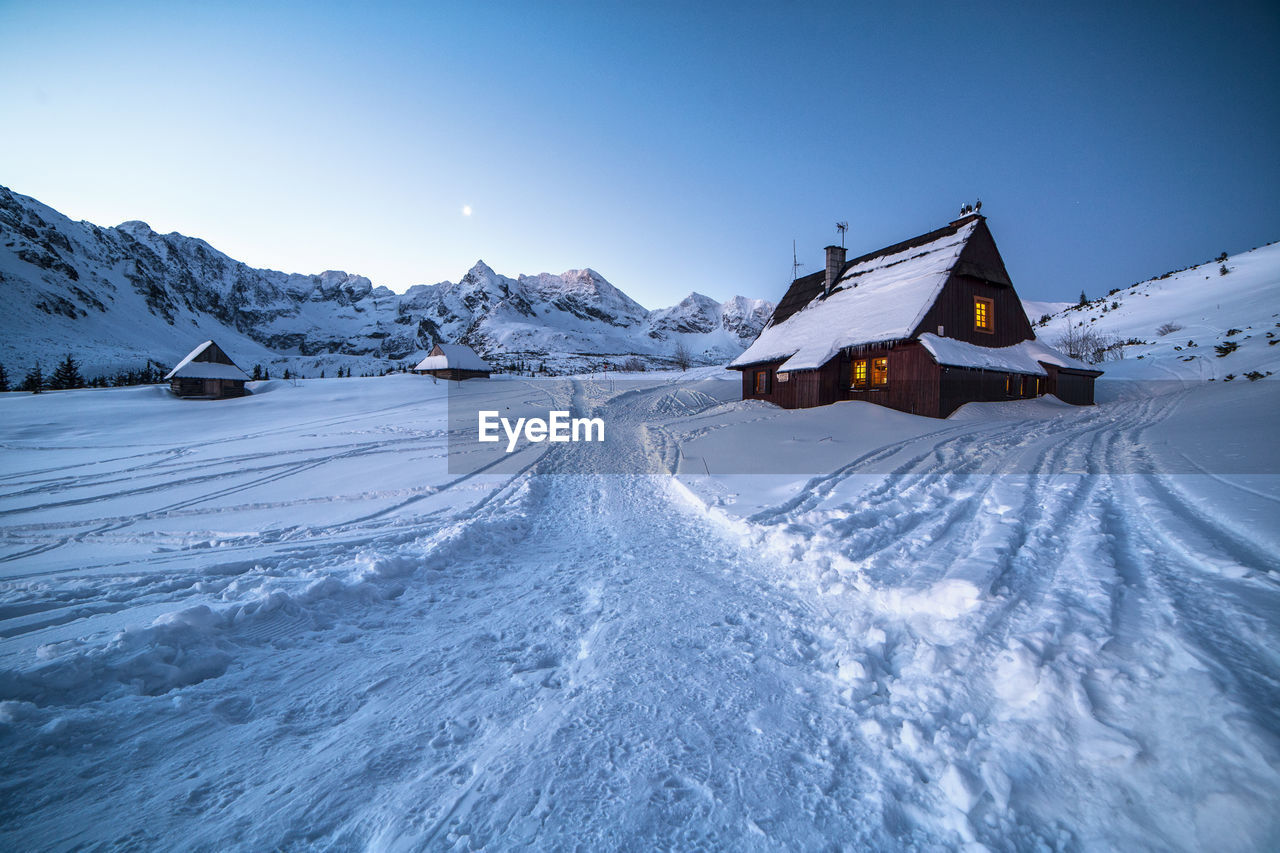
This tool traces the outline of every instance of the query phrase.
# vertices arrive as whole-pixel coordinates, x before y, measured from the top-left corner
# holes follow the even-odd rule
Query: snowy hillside
[[[1035,326],[1037,336],[1052,344],[1070,331],[1091,332],[1108,342],[1122,345],[1123,360],[1102,363],[1106,379],[1198,379],[1220,381],[1242,381],[1280,375],[1280,242],[1113,290],[1083,306],[1071,306],[1054,314],[1047,324]]]
[[[111,228],[73,221],[39,202],[0,187],[0,283],[6,311],[0,323],[0,361],[16,376],[39,360],[48,365],[68,352],[84,363],[86,376],[142,366],[149,358],[169,366],[202,340],[215,339],[242,365],[264,364],[310,375],[342,365],[367,372],[418,361],[435,342],[467,343],[499,365],[522,363],[555,372],[594,369],[620,364],[633,355],[650,366],[669,365],[677,345],[683,345],[698,363],[722,363],[742,352],[764,325],[773,306],[738,297],[721,304],[695,293],[675,307],[649,312],[591,269],[509,278],[479,262],[458,281],[412,287],[402,295],[374,285],[366,278],[341,272],[301,275],[249,268],[200,240],[175,233],[162,236],[137,220]]]
[[[1029,321],[1035,323],[1044,316],[1058,313],[1071,306],[1074,303],[1066,302],[1038,301],[1022,299],[1021,302]]]

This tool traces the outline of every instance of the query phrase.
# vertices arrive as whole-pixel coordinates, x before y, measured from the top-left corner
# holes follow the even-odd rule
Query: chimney
[[[826,254],[826,272],[824,284],[824,295],[830,294],[844,266],[846,257],[846,249],[841,246],[830,245],[825,248]]]

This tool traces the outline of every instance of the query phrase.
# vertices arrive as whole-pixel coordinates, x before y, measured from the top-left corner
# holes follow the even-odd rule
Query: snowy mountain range
[[[556,373],[616,367],[635,357],[647,366],[669,366],[678,347],[687,351],[695,363],[723,363],[751,344],[774,308],[768,301],[736,297],[723,303],[694,292],[674,307],[648,311],[592,269],[510,278],[478,261],[459,281],[415,286],[400,295],[361,276],[335,270],[308,276],[256,269],[229,257],[202,240],[176,233],[159,234],[138,220],[107,228],[72,220],[36,200],[0,187],[0,280],[5,306],[0,361],[16,374],[38,360],[48,364],[68,352],[85,364],[87,375],[140,366],[149,360],[171,365],[201,340],[215,339],[242,364],[284,365],[311,376],[327,365],[377,371],[421,359],[435,342],[467,343],[499,366],[518,363]]]

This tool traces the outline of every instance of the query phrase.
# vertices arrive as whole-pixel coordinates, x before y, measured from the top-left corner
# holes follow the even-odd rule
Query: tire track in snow
[[[882,700],[885,694],[954,696],[933,712],[944,721],[962,719],[961,709],[987,706],[994,715],[1001,708],[973,691],[985,680],[1000,685],[1009,662],[1030,653],[1032,672],[1051,672],[1057,688],[1085,710],[1058,715],[1060,728],[1075,738],[1061,747],[1124,762],[1143,749],[1130,735],[1145,722],[1132,716],[1118,731],[1114,715],[1103,720],[1106,690],[1091,673],[1126,664],[1123,658],[1100,653],[1119,631],[1131,635],[1157,623],[1149,617],[1178,602],[1151,583],[1159,567],[1137,563],[1111,545],[1138,502],[1115,498],[1114,487],[1141,478],[1129,473],[1143,468],[1142,433],[1175,410],[1183,395],[1145,400],[1050,423],[1032,422],[980,433],[988,458],[1002,459],[1022,447],[1041,455],[1029,475],[1001,472],[1019,470],[1015,459],[989,473],[971,459],[973,436],[946,437],[913,456],[839,512],[846,517],[823,523],[816,508],[837,490],[839,477],[820,479],[815,492],[755,516],[752,522],[772,521],[762,540],[820,534],[820,543],[789,550],[795,562],[817,561],[819,586],[834,590],[848,609],[832,608],[830,619],[870,628],[882,638],[870,653],[858,651],[858,640],[837,645],[829,657],[834,670],[848,659],[876,685],[872,693],[855,698],[859,713],[853,728],[875,718],[881,731],[894,731],[913,715]],[[998,778],[985,779],[985,765],[965,756],[1002,749],[998,734],[949,722],[934,726],[931,737],[959,740],[913,768],[922,780],[949,778],[967,814],[957,822],[961,836],[1006,843],[1019,826],[1043,823],[1050,815],[1035,801],[1010,801]],[[942,632],[898,610],[904,597],[882,598],[888,584],[907,582],[913,590],[957,575],[975,581],[981,595],[972,614],[953,617]],[[1239,663],[1256,688],[1228,690],[1224,701],[1273,708],[1274,660],[1255,658],[1266,645],[1264,632],[1230,647],[1223,644],[1241,615],[1233,612],[1205,631],[1219,665]],[[1119,826],[1111,838],[1142,845],[1153,835],[1178,848],[1188,838],[1137,812],[1136,825]],[[895,509],[916,504],[931,492],[940,496],[941,516],[929,502],[884,536],[858,537],[861,531],[876,530]],[[939,639],[948,650],[941,661],[944,679],[931,669],[922,676],[894,663],[905,656],[938,655]],[[838,543],[853,565],[823,579],[820,554]],[[1067,643],[1067,659],[1055,664],[1052,645],[1023,646],[1033,636]],[[1011,823],[969,795],[984,791],[1015,818]],[[1153,676],[1140,670],[1126,677],[1141,681]],[[909,573],[891,573],[894,563],[912,568]],[[878,612],[877,598],[891,604],[889,612]],[[1263,715],[1260,726],[1273,730],[1271,715]],[[1077,789],[1072,796],[1088,801],[1090,792]],[[1191,723],[1198,717],[1194,705],[1185,712]],[[1195,760],[1213,763],[1209,749]],[[1053,473],[1065,469],[1084,471],[1076,476]],[[857,477],[857,465],[838,473]],[[1089,568],[1087,555],[1093,552],[1098,562]],[[854,593],[839,593],[851,580]],[[955,496],[957,486],[973,493]],[[1265,779],[1265,767],[1251,770]]]

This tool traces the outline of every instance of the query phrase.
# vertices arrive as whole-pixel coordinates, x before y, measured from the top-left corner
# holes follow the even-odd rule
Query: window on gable
[[[768,394],[770,391],[770,372],[766,370],[755,371],[754,378],[754,393],[759,394]]]
[[[888,357],[879,357],[871,360],[871,382],[873,386],[884,386],[888,384]]]
[[[866,359],[859,359],[853,361],[852,372],[852,385],[856,388],[866,388],[868,377],[868,363]]]
[[[983,297],[974,297],[974,329],[981,332],[994,333],[994,301]]]

